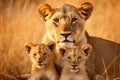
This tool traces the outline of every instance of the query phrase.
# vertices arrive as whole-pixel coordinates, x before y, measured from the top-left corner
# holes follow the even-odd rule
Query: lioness
[[[59,76],[56,70],[53,62],[52,59],[54,55],[55,44],[49,43],[48,45],[42,44],[34,44],[31,42],[29,42],[25,44],[26,52],[28,53],[33,64],[32,63],[31,76],[29,80],[59,80]]]
[[[85,35],[85,30],[84,26],[85,22],[89,17],[91,15],[92,9],[93,8],[91,4],[87,2],[85,3],[84,3],[79,7],[77,8],[73,6],[68,4],[63,4],[65,5],[60,6],[57,8],[52,8],[50,5],[46,4],[41,4],[38,9],[40,15],[43,21],[45,21],[45,22],[47,29],[47,30],[44,37],[43,38],[42,43],[46,43],[45,44],[52,40],[53,41],[57,44],[59,44],[59,46],[73,46],[74,44],[78,44],[79,46],[83,44],[86,44],[87,43],[87,39]],[[57,54],[57,58],[56,62],[58,65],[63,66],[61,62],[61,58],[60,58],[59,54]],[[57,46],[59,49],[58,45]],[[80,44],[79,42],[80,40]]]
[[[65,4],[55,8],[52,8],[50,5],[46,4],[42,4],[38,7],[38,11],[41,18],[44,22],[46,26],[46,32],[42,41],[42,42],[46,44],[50,42],[50,41],[54,41],[56,44],[57,45],[64,46],[68,46],[68,47],[72,46],[76,46],[80,47],[82,45],[87,43],[92,44],[93,48],[92,54],[90,56],[86,64],[87,66],[87,72],[89,73],[89,77],[93,80],[93,77],[97,74],[101,74],[106,75],[110,77],[110,79],[114,79],[115,78],[120,77],[120,67],[119,69],[120,61],[120,44],[115,43],[110,41],[95,37],[93,37],[89,36],[85,30],[85,23],[90,16],[93,10],[93,8],[92,4],[88,2],[85,2],[80,5],[80,6],[76,8],[77,7],[67,4]],[[105,71],[106,69],[107,71],[107,72]],[[60,62],[62,62],[61,60]]]
[[[92,46],[89,44],[85,44],[81,46],[81,48],[75,46],[75,47],[68,48],[66,49],[60,48],[60,52],[63,56],[64,60],[64,64],[65,64],[62,71],[61,75],[60,80],[89,80],[89,78],[87,74],[86,69],[85,63],[87,58],[89,57],[90,53],[92,50]]]

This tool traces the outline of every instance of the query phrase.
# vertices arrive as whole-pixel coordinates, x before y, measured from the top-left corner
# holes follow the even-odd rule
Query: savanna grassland
[[[86,29],[90,35],[99,37],[112,41],[119,43],[120,43],[120,0],[0,0],[0,80],[16,80],[16,76],[19,75],[23,74],[30,73],[30,69],[31,63],[29,60],[29,57],[26,53],[25,55],[24,47],[24,43],[28,41],[31,41],[35,43],[40,43],[45,31],[45,26],[43,22],[41,20],[37,11],[37,8],[40,3],[47,3],[55,7],[59,5],[64,3],[68,3],[76,6],[76,7],[80,5],[82,2],[87,1],[91,2],[93,4],[94,8],[93,12],[90,18],[87,22],[86,25]]]

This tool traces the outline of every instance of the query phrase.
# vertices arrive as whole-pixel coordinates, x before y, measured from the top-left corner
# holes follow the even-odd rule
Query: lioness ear
[[[84,2],[83,5],[82,3],[78,9],[79,11],[81,16],[86,20],[89,18],[93,10],[93,5],[92,4],[88,2]]]
[[[26,42],[24,46],[25,46],[26,53],[30,53],[31,48],[35,45],[31,42]]]
[[[49,49],[52,51],[54,51],[56,46],[57,45],[53,42],[50,42],[47,44]]]
[[[51,12],[52,13],[53,10],[50,5],[46,4],[40,4],[38,8],[38,11],[40,16],[43,21],[46,21],[47,20],[47,16],[48,18]]]
[[[89,44],[85,44],[81,46],[81,50],[83,50],[85,52],[86,56],[89,56],[91,51],[92,51],[92,46]]]

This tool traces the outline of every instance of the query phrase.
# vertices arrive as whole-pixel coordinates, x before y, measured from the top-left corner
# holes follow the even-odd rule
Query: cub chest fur
[[[88,76],[87,75],[86,69],[84,68],[77,72],[70,72],[68,68],[65,66],[62,71],[62,72],[60,80],[89,80]]]
[[[30,80],[54,80],[58,80],[54,78],[56,77],[57,79],[58,75],[55,68],[54,69],[54,64],[55,63],[51,62],[49,64],[44,67],[38,68],[36,67],[38,66],[33,66],[31,74],[31,76]]]

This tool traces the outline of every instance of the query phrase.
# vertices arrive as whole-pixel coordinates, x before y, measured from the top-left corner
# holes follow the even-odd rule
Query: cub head
[[[52,8],[50,5],[46,4],[42,4],[38,7],[38,11],[41,18],[45,23],[45,24],[47,28],[47,29],[46,33],[50,40],[57,42],[60,45],[73,45],[81,40],[81,39],[84,35],[85,31],[85,27],[84,26],[86,21],[90,16],[92,12],[93,8],[92,4],[88,2],[86,2],[82,4],[78,7],[75,7],[71,5],[67,4],[65,4],[55,8]]]
[[[36,67],[41,68],[41,67],[45,67],[49,62],[49,61],[53,60],[50,58],[52,57],[52,53],[53,53],[55,48],[55,44],[52,42],[48,43],[47,45],[43,44],[35,44],[31,42],[27,42],[25,45],[26,54],[27,53],[28,53],[30,57],[32,62],[33,62],[34,65],[36,65]]]
[[[83,44],[81,48],[79,48],[76,46],[69,48],[60,48],[59,51],[61,55],[62,55],[65,62],[65,64],[64,62],[65,66],[67,66],[71,73],[72,72],[77,72],[84,67],[85,67],[85,63],[87,58],[89,57],[90,53],[92,50],[92,46],[89,44],[84,44],[84,46]]]

